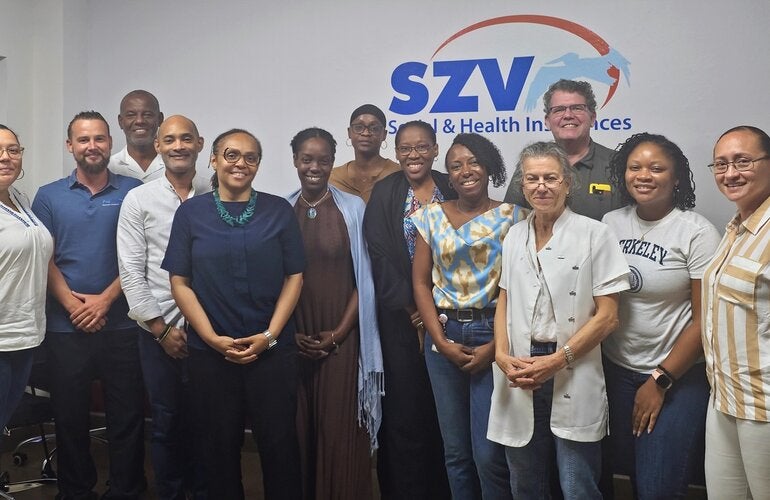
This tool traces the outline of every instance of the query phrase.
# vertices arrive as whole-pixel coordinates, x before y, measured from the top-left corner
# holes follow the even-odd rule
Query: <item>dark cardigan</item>
[[[396,172],[376,183],[366,209],[363,226],[371,260],[378,306],[387,310],[395,311],[414,304],[412,286],[412,266],[403,232],[403,219],[404,205],[410,184],[402,172]],[[456,192],[450,187],[447,174],[431,170],[431,175],[436,185],[446,200],[458,198]]]

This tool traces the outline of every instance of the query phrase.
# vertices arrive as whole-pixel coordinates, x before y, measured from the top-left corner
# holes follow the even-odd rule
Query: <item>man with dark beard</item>
[[[108,125],[102,115],[91,110],[77,114],[69,124],[66,145],[76,161],[76,168],[68,177],[40,187],[31,208],[54,237],[54,256],[49,266],[46,338],[44,342],[56,428],[59,499],[95,499],[96,470],[90,453],[89,414],[92,381],[99,378],[104,396],[110,464],[109,487],[103,498],[137,499],[143,486],[143,390],[137,343],[141,331],[127,315],[128,307],[120,285],[116,244],[117,222],[122,201],[129,190],[141,184],[139,180],[114,174],[107,169],[112,143]]]

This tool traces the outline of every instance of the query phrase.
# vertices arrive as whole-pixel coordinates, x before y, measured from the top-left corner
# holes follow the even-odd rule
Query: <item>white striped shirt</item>
[[[703,307],[702,336],[708,376],[715,408],[721,412],[742,419],[766,422],[770,421],[770,197],[754,213],[741,223],[737,215],[727,226],[726,231],[713,259],[706,270],[702,281]]]

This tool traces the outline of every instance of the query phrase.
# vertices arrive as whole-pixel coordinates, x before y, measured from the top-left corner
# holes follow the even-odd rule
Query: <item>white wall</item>
[[[392,70],[405,61],[421,61],[430,65],[433,52],[448,37],[473,23],[505,15],[536,14],[560,17],[593,30],[630,61],[630,85],[623,79],[613,99],[599,113],[599,117],[631,117],[632,130],[595,132],[596,141],[612,147],[634,132],[648,131],[666,134],[686,151],[696,176],[698,208],[721,228],[734,209],[717,191],[706,168],[716,136],[731,126],[747,122],[770,131],[770,94],[765,90],[770,77],[770,64],[762,52],[769,42],[770,3],[763,0],[706,3],[696,0],[669,2],[636,0],[621,2],[555,0],[545,3],[531,0],[471,2],[463,1],[319,2],[301,1],[281,3],[228,0],[169,0],[162,2],[147,0],[35,0],[31,2],[0,0],[4,16],[10,11],[19,21],[7,24],[12,32],[0,32],[0,54],[8,56],[9,99],[8,122],[21,132],[32,154],[24,157],[49,180],[62,175],[62,155],[69,170],[72,161],[61,153],[65,122],[79,109],[99,109],[111,121],[116,151],[124,142],[116,120],[120,98],[131,89],[144,88],[156,94],[166,115],[184,113],[196,121],[207,141],[231,126],[248,128],[262,140],[266,156],[255,183],[258,189],[284,194],[297,185],[288,142],[298,130],[315,124],[329,129],[338,140],[337,164],[350,159],[353,153],[345,145],[345,128],[352,108],[369,101],[385,109],[390,120],[433,119],[428,110],[413,116],[399,116],[386,111],[394,94],[390,81]],[[565,32],[538,25],[513,24],[482,29],[457,39],[437,54],[436,60],[496,58],[505,75],[514,56],[536,56],[524,89],[525,94],[537,71],[547,60],[572,51],[583,57],[598,55],[584,42]],[[484,94],[484,83],[476,70],[463,93],[480,95],[477,119],[490,120],[498,116],[542,119],[542,111],[524,112],[524,94],[514,112],[496,112]],[[501,148],[512,171],[518,151],[528,141],[551,138],[549,133],[488,133]],[[433,101],[447,79],[430,77],[425,79]],[[439,132],[439,145],[444,150],[454,134]],[[34,56],[32,62],[11,61],[15,53]],[[606,85],[594,84],[600,102],[606,94]],[[437,119],[458,119],[459,115],[438,114]],[[384,154],[393,157],[392,138]],[[28,48],[30,32],[34,40],[33,49]],[[199,171],[205,171],[205,160],[199,161]],[[35,143],[29,144],[29,129]]]

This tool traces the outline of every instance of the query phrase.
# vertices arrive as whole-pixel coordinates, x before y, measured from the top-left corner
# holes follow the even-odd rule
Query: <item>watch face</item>
[[[664,373],[656,369],[654,370],[652,375],[657,385],[664,389],[669,389],[673,384],[670,378]]]

